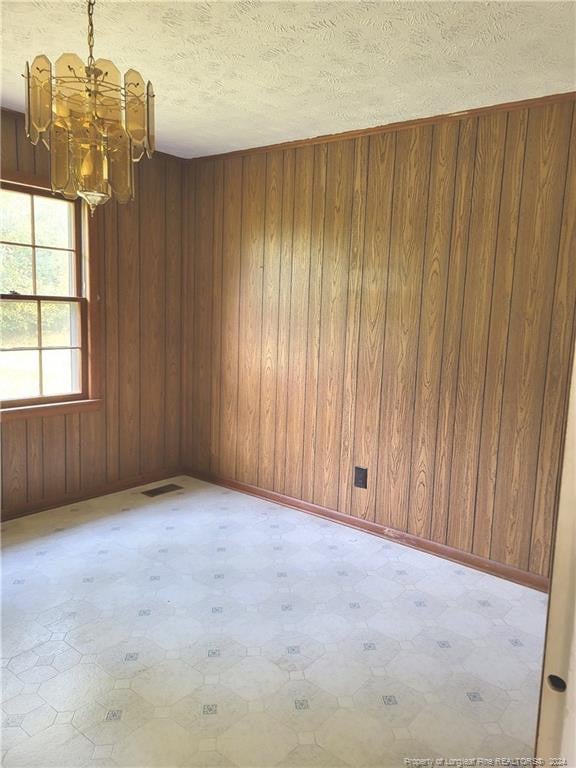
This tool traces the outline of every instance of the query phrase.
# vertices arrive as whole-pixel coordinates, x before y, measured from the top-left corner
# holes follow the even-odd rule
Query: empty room
[[[76,0],[2,0],[0,113],[1,681],[1,763],[8,768],[433,768],[441,766],[576,766],[576,376],[572,376],[576,330],[576,2],[460,2]]]

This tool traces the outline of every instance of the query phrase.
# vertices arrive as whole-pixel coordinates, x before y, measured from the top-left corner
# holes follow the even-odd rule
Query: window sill
[[[2,421],[9,421],[40,416],[63,415],[88,412],[98,410],[102,405],[102,399],[87,399],[54,403],[2,408],[0,410]]]

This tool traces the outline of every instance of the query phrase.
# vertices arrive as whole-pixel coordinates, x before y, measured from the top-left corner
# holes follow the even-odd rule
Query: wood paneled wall
[[[576,298],[576,126],[573,100],[488,112],[335,141],[196,161],[186,171],[185,248],[186,257],[184,354],[186,411],[183,458],[193,472],[270,490],[537,574],[548,574],[564,427]],[[354,465],[368,468],[368,490],[352,487]]]
[[[180,471],[182,308],[182,190],[184,161],[157,153],[151,161],[144,160],[136,166],[136,200],[128,205],[106,204],[94,217],[97,251],[90,256],[97,275],[101,322],[97,330],[97,367],[101,383],[102,405],[94,411],[7,419],[2,425],[2,481],[3,517],[9,518],[28,511],[163,476]],[[48,164],[45,150],[33,147],[24,136],[23,117],[2,111],[2,169],[46,179]]]

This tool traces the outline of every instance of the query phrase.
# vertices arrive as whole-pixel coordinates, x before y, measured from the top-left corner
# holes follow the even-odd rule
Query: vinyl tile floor
[[[532,756],[547,600],[543,594],[333,522],[185,477],[177,477],[181,490],[151,499],[132,490],[29,516],[3,525],[2,636],[2,757],[5,768],[226,768],[383,768],[405,765],[404,758],[523,757]]]

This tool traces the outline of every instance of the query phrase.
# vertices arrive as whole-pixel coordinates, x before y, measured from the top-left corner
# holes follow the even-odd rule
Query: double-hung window
[[[1,304],[0,327],[0,397],[4,408],[83,399],[87,396],[87,300],[85,296],[82,269],[81,204],[56,197],[43,190],[3,184],[0,194],[0,284]]]

